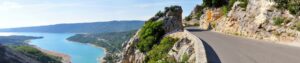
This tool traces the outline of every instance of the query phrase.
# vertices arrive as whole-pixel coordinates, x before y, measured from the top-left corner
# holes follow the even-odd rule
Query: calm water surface
[[[75,34],[62,33],[56,34],[58,33],[2,33],[1,31],[0,35],[4,36],[11,35],[18,35],[35,36],[43,36],[43,39],[39,39],[33,40],[29,43],[31,44],[41,48],[44,49],[57,52],[66,54],[70,56],[71,58],[72,63],[98,63],[98,58],[100,57],[104,57],[105,53],[103,49],[96,47],[90,45],[73,42],[67,40],[65,39]]]

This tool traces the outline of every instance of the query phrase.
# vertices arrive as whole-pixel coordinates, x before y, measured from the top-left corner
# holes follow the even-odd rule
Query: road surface
[[[226,35],[214,32],[201,30],[194,27],[191,27],[186,29],[190,31],[190,32],[200,38],[204,43],[204,48],[205,46],[208,62],[209,63],[300,63],[300,47],[296,47],[285,45],[278,44],[256,40],[241,38],[233,36]]]

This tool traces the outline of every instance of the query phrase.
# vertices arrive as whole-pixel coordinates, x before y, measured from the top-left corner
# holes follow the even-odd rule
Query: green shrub
[[[208,7],[220,7],[224,5],[227,5],[228,4],[226,0],[203,0],[203,4]]]
[[[297,15],[297,17],[300,13],[300,4],[298,0],[273,0],[277,3],[276,7],[279,9],[284,10],[289,10],[290,13],[294,15]]]
[[[195,15],[193,18],[195,18],[199,20],[203,13],[203,9],[205,8],[205,5],[197,5],[195,10],[194,10],[196,14]]]
[[[227,15],[227,14],[229,10],[228,11],[228,6],[223,6],[222,9],[223,14],[226,15]]]
[[[150,49],[151,51],[152,46],[158,43],[160,39],[165,33],[162,27],[163,23],[162,21],[147,21],[143,27],[142,26],[141,32],[140,30],[138,37],[139,35],[139,41],[137,45],[137,47],[140,51],[145,52],[149,51]]]
[[[188,15],[190,16],[186,16],[185,19],[185,21],[190,21],[192,18],[192,16]]]
[[[287,8],[291,14],[295,15],[299,15],[300,13],[299,14],[300,10],[300,4],[288,4],[288,7]]]
[[[225,5],[224,4],[223,9],[224,9],[224,6],[226,6],[227,7],[227,11],[230,11],[236,1],[239,1],[243,3],[239,4],[240,7],[244,8],[245,11],[248,4],[248,0],[229,0],[228,5]]]
[[[217,22],[211,22],[210,24],[212,28],[216,28],[217,26]]]
[[[164,16],[164,13],[161,11],[160,11],[156,13],[155,16],[159,16],[160,17]]]
[[[190,56],[185,53],[182,57],[181,59],[181,63],[188,63],[189,57]]]
[[[193,26],[200,26],[199,23],[194,23]]]
[[[299,21],[296,25],[297,30],[300,31],[300,23]]]
[[[274,0],[277,4],[277,6],[276,7],[280,9],[287,9],[288,1],[289,0]]]
[[[202,15],[202,13],[197,13],[195,18],[199,20]]]
[[[273,18],[274,24],[274,25],[279,26],[281,26],[282,22],[283,24],[285,19],[284,18],[276,17],[277,18]]]
[[[237,0],[229,0],[229,4],[228,5],[230,8],[229,9],[231,9],[231,7],[232,7]]]
[[[242,2],[243,3],[239,5],[243,8],[246,8],[248,4],[248,0],[238,0]]]
[[[151,50],[147,53],[147,57],[145,58],[147,58],[146,62],[151,63],[157,63],[161,61],[162,62],[166,63],[170,63],[173,61],[168,61],[171,59],[168,57],[168,53],[171,48],[172,48],[176,41],[177,41],[179,40],[174,38],[168,37],[166,37],[162,39],[160,43],[154,46],[152,50]]]

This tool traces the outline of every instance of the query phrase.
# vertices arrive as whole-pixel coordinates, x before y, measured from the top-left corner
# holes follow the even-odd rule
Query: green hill
[[[109,32],[120,32],[124,31],[135,30],[139,28],[143,25],[144,21],[134,20],[129,20],[125,21],[117,21],[99,22],[85,23],[81,23],[63,24],[50,25],[44,26],[26,27],[17,28],[1,29],[0,28],[0,32],[36,32],[53,33],[92,33]]]
[[[0,62],[3,63],[62,63],[61,61],[62,59],[63,58],[59,57],[47,54],[32,46],[26,43],[26,41],[34,39],[38,39],[43,37],[39,37],[23,36],[0,36]]]

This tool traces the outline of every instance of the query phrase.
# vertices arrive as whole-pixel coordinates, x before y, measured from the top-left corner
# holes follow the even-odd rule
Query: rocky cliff
[[[259,39],[275,41],[279,43],[299,43],[300,41],[300,20],[299,14],[300,4],[298,0],[225,0],[228,2],[223,3],[223,5],[218,7],[214,6],[210,6],[204,5],[208,3],[205,3],[197,6],[190,16],[188,16],[185,20],[185,24],[194,23],[192,22],[198,23],[200,28],[208,30],[210,30],[227,34],[235,35],[245,37],[256,39]],[[286,4],[287,8],[281,8],[283,4]],[[299,10],[294,10],[294,9],[298,9]]]
[[[164,11],[162,11],[158,12],[155,16],[148,20],[145,24],[129,41],[124,44],[123,45],[124,49],[121,55],[122,59],[120,59],[119,63],[150,63],[165,62],[169,62],[174,63],[183,62],[196,63],[197,57],[195,56],[204,57],[205,57],[205,54],[198,54],[199,52],[204,53],[202,44],[200,45],[196,39],[199,39],[196,37],[190,37],[191,34],[188,34],[186,30],[185,32],[182,23],[182,8],[179,6],[172,6],[170,7],[166,7]],[[206,62],[205,58],[204,61],[202,58],[202,62]],[[201,50],[198,49],[203,49]],[[203,55],[201,56],[198,55]]]
[[[42,63],[25,55],[18,52],[14,51],[11,49],[7,47],[0,44],[0,62],[3,63]]]

